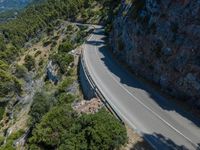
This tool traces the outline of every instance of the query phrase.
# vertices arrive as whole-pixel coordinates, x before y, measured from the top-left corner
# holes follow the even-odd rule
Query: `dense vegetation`
[[[33,130],[31,138],[29,140],[29,147],[31,150],[38,149],[58,149],[65,150],[63,149],[72,150],[76,149],[89,150],[99,150],[103,149],[106,150],[118,148],[126,142],[127,138],[125,129],[123,125],[104,109],[99,112],[95,114],[88,115],[84,114],[80,116],[72,109],[71,105],[75,98],[73,95],[66,93],[66,89],[71,83],[71,79],[67,78],[58,85],[57,90],[54,95],[48,96],[43,93],[39,93],[35,95],[34,102],[30,113],[32,117],[32,122],[37,123],[35,128]]]
[[[42,42],[44,47],[51,46],[51,51],[48,58],[50,60],[59,67],[60,81],[56,84],[52,83],[47,79],[43,88],[34,93],[33,100],[29,113],[30,117],[29,126],[31,130],[27,145],[27,149],[67,149],[71,150],[76,149],[90,150],[111,149],[118,149],[127,140],[125,127],[103,108],[99,113],[87,115],[86,114],[80,115],[72,109],[72,103],[77,100],[78,95],[74,95],[68,92],[68,88],[73,84],[76,76],[73,71],[73,65],[74,57],[69,52],[81,44],[88,33],[87,28],[83,26],[75,28],[70,24],[67,28],[68,32],[63,32],[68,36],[57,45],[58,36],[53,36],[54,26],[59,26],[59,21],[55,21],[60,18],[75,22],[77,20],[85,22],[94,21],[99,22],[103,20],[109,20],[109,13],[113,13],[111,7],[115,7],[119,1],[109,0],[45,0],[40,3],[33,4],[19,14],[17,18],[6,23],[0,24],[0,98],[7,98],[19,96],[24,92],[22,82],[31,81],[28,76],[32,73],[38,74],[40,66],[46,65],[44,60],[35,59],[43,52],[35,50],[34,56],[30,53],[25,55],[24,62],[22,60],[22,64],[14,65],[10,65],[17,60],[18,57],[26,51],[25,44],[27,42],[31,39],[45,32],[49,37]],[[0,149],[14,149],[13,144],[25,131],[20,131],[10,135],[7,140],[7,143],[3,145],[4,138],[0,136]],[[3,101],[0,110],[0,120],[3,116],[6,103]]]
[[[21,88],[21,84],[19,80],[13,75],[9,72],[9,66],[7,64],[0,60],[0,98],[7,96],[8,94],[11,95],[15,93],[18,93],[20,95],[22,89]]]
[[[75,20],[79,17],[84,18],[83,21],[88,19],[93,16],[89,15],[85,15],[89,17],[81,16],[86,13],[90,13],[94,16],[100,16],[104,19],[108,18],[107,14],[113,10],[108,8],[113,7],[118,4],[118,1],[108,0],[89,0],[91,1],[85,0],[60,0],[55,2],[55,0],[46,0],[42,2],[32,5],[26,9],[14,20],[10,21],[6,23],[0,24],[0,56],[1,64],[7,65],[13,62],[21,53],[23,51],[22,48],[26,42],[35,36],[41,31],[45,29],[51,29],[53,25],[52,23],[55,19],[60,18],[65,18],[71,20]],[[17,84],[16,80],[10,75],[9,71],[7,72],[1,69],[0,85],[4,85],[8,82],[13,84],[8,84],[10,85]],[[31,71],[34,67],[34,63],[32,59],[26,63],[26,67]],[[94,6],[95,5],[101,5],[102,7],[101,11],[97,11],[93,10],[93,13],[90,12]],[[67,47],[69,48],[71,47],[70,43],[66,43],[60,47],[60,50]],[[8,93],[6,89],[2,89],[6,87],[0,86],[0,91],[5,91],[4,94],[5,96]],[[75,38],[81,42],[81,37],[83,33],[80,32],[80,35]],[[60,56],[55,56],[56,60]],[[16,88],[11,88],[12,91]],[[62,62],[61,65],[62,67]]]
[[[63,105],[55,107],[43,117],[41,123],[37,125],[33,132],[33,135],[30,140],[31,144],[30,149],[35,149],[36,147],[40,147],[53,149],[57,148],[60,149],[75,150],[73,149],[92,150],[106,150],[118,148],[126,142],[126,131],[118,121],[112,116],[104,110],[92,115],[85,115],[78,117],[75,112],[72,111],[68,105]]]

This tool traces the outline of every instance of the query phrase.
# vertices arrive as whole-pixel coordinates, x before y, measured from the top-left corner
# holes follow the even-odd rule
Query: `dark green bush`
[[[18,78],[25,78],[28,72],[27,68],[25,66],[21,65],[16,65],[15,76]]]
[[[64,52],[68,53],[70,51],[74,48],[72,42],[70,41],[65,41],[65,42],[59,45],[58,51],[60,52]]]
[[[30,55],[26,55],[24,60],[25,62],[25,64],[24,64],[27,69],[29,70],[27,71],[30,71],[35,68],[35,59]]]

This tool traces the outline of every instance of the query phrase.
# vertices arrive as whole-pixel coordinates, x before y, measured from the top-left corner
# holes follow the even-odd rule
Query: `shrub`
[[[41,92],[37,92],[34,97],[33,100],[33,105],[32,103],[31,109],[29,113],[31,117],[32,122],[33,124],[38,123],[39,123],[44,114],[46,114],[49,110],[54,104],[55,103],[55,99],[49,95],[45,93]]]
[[[26,55],[24,60],[25,62],[25,64],[24,64],[27,69],[29,70],[27,71],[30,71],[35,68],[35,59],[30,55]]]
[[[74,57],[72,55],[63,53],[59,53],[55,54],[52,56],[51,57],[54,62],[58,64],[61,70],[61,73],[66,73],[68,69],[70,62],[71,64],[74,60]]]
[[[1,70],[0,71],[0,97],[4,97],[10,94],[10,93],[14,93],[12,92],[20,94],[22,90],[21,86],[22,88],[22,86],[20,82],[12,75],[8,72]]]
[[[73,83],[73,82],[72,78],[69,77],[65,79],[58,85],[58,89],[59,93],[66,92],[66,90],[69,86],[69,85]]]
[[[39,49],[35,54],[34,56],[36,57],[40,55],[42,53]]]
[[[16,65],[15,76],[18,78],[25,78],[27,74],[28,70],[27,69],[24,65]]]
[[[65,42],[60,45],[59,46],[58,51],[61,52],[66,52],[67,53],[73,49],[73,45],[71,41],[67,41]]]
[[[43,44],[44,47],[46,47],[51,44],[51,41],[44,41]]]
[[[3,102],[1,103],[0,104],[0,120],[4,119],[3,118],[4,112],[5,112],[5,108],[7,103]]]
[[[0,146],[3,145],[4,141],[5,138],[2,136],[0,136]]]
[[[0,69],[6,71],[7,71],[9,67],[8,64],[7,65],[4,61],[0,60]]]
[[[36,127],[33,132],[33,136],[29,140],[31,147],[38,145],[42,146],[43,148],[52,149],[58,149],[62,150],[64,149],[68,150],[77,149],[87,150],[91,149],[98,150],[119,149],[119,147],[127,141],[127,136],[125,127],[117,120],[110,114],[106,110],[102,110],[95,114],[88,115],[84,115],[80,117],[77,116],[75,112],[74,113],[69,104],[55,107],[43,117],[41,122]]]

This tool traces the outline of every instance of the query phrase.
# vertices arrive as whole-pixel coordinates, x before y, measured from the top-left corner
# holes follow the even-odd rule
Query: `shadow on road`
[[[141,82],[136,79],[134,81],[134,76],[132,75],[122,67],[117,64],[116,60],[114,60],[111,53],[107,50],[106,46],[102,46],[100,49],[100,51],[103,56],[101,59],[107,68],[114,74],[119,78],[121,83],[134,88],[140,89],[148,93],[149,97],[155,101],[160,106],[165,110],[171,111],[175,111],[181,115],[181,116],[185,117],[191,121],[193,123],[199,127],[200,127],[200,119],[197,119],[199,118],[193,116],[192,114],[185,111],[179,107],[174,103],[168,100],[153,90],[150,86],[142,84]],[[117,66],[119,67],[116,67]]]
[[[170,111],[174,111],[191,121],[191,124],[195,124],[196,126],[200,127],[200,119],[194,116],[190,113],[185,111],[176,104],[171,101],[168,100],[163,96],[154,90],[148,85],[141,83],[143,82],[138,80],[124,68],[118,64],[114,58],[113,58],[111,53],[105,45],[105,37],[104,37],[99,41],[101,42],[91,41],[87,43],[90,44],[100,47],[99,48],[99,50],[101,54],[101,59],[102,61],[109,70],[119,78],[121,83],[130,87],[136,88],[146,92],[148,96],[152,99],[164,110]],[[187,149],[183,146],[179,146],[175,144],[172,140],[166,138],[162,135],[158,134],[154,133],[156,134],[150,135],[146,134],[145,137],[149,139],[153,139],[155,142],[159,142],[158,141],[164,144],[166,143],[172,147],[179,150],[179,149],[182,150]],[[94,34],[97,34],[102,35],[102,33],[95,32]]]
[[[87,41],[86,44],[94,45],[99,46],[103,44],[105,44],[105,42],[101,41]]]
[[[146,134],[144,135],[146,139],[151,139],[151,141],[155,141],[151,144],[157,145],[159,148],[157,149],[168,150],[187,150],[187,148],[186,147],[182,145],[178,145],[173,142],[172,140],[167,138],[160,134],[155,133],[153,134]],[[131,147],[130,150],[145,150],[143,149],[149,150],[153,150],[152,148],[147,145],[146,145],[145,141],[139,141]],[[163,145],[166,145],[164,148]],[[158,144],[159,143],[161,144]]]

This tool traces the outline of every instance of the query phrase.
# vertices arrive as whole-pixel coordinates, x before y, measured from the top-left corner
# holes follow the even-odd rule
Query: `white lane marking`
[[[135,99],[142,105],[151,112],[162,121],[168,125],[168,126],[174,130],[179,134],[182,136],[192,144],[193,147],[195,144],[195,148],[199,147],[198,146],[197,144],[193,143],[191,139],[187,137],[177,129],[174,127],[169,123],[165,120],[159,115],[150,108],[147,106],[140,100],[136,97],[128,90],[122,85],[119,83],[118,83],[117,79],[115,79],[111,73],[106,69],[106,71],[113,80],[122,88],[131,96]],[[94,46],[96,50],[95,51],[98,58],[99,56],[97,53],[97,46]],[[88,39],[91,40],[91,38],[94,36],[92,36]],[[93,39],[96,40],[96,39],[97,38]]]
[[[140,135],[141,137],[143,135],[142,131],[138,128],[137,128],[135,124],[130,121],[129,120],[122,112],[118,111],[118,115],[122,117],[124,121],[125,122],[130,125],[130,127],[134,129],[134,131]],[[152,147],[153,149],[158,150],[155,146],[150,140],[145,137],[144,137]],[[111,102],[109,102],[112,106],[113,107],[114,107],[115,112],[117,110],[121,110],[117,107],[119,106],[117,106]],[[84,44],[84,49],[86,47]],[[86,62],[86,66],[89,66],[87,64]],[[108,96],[103,95],[106,97]],[[111,98],[106,99],[108,100]],[[89,69],[88,72],[90,72]]]
[[[130,121],[129,120],[123,113],[118,111],[119,114],[127,124],[129,124],[131,128],[133,128],[135,132],[142,136],[143,135],[141,130],[138,129],[135,124]],[[152,147],[153,149],[158,150],[155,146],[150,140],[145,137],[144,137]],[[119,110],[118,106],[114,105],[112,102],[108,102],[113,105],[111,106],[115,108],[114,110]],[[95,35],[93,33],[88,39],[88,41],[92,39],[91,38]],[[88,61],[84,60],[86,66],[88,66],[87,62]],[[84,44],[84,51],[86,48],[86,44]],[[87,71],[91,73],[89,74],[93,73],[89,71],[89,70]],[[108,97],[107,101],[109,99]],[[97,52],[96,53],[97,55]]]

